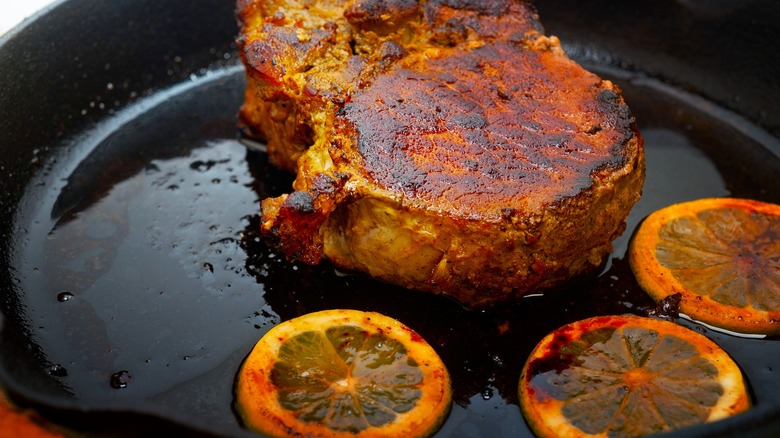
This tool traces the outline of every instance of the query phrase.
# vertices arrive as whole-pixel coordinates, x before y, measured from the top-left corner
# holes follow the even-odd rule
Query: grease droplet
[[[57,300],[60,302],[65,302],[70,300],[70,299],[74,298],[74,294],[70,292],[65,291],[60,293],[57,296]]]
[[[49,369],[49,375],[56,377],[64,377],[68,375],[68,373],[66,369],[59,364],[52,364]]]
[[[118,372],[111,375],[110,384],[112,388],[119,389],[127,387],[132,378],[128,370],[122,370]]]

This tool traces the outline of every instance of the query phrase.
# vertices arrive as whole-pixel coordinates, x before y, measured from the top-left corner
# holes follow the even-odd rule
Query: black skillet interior
[[[615,242],[615,253],[602,271],[564,290],[483,311],[467,311],[447,299],[403,290],[358,276],[343,276],[328,266],[291,266],[267,249],[256,237],[257,199],[288,190],[291,177],[270,167],[261,153],[247,152],[238,141],[234,123],[244,84],[233,41],[236,32],[231,1],[134,0],[126,1],[69,0],[58,4],[0,40],[0,173],[0,234],[2,238],[0,292],[4,321],[0,341],[0,376],[14,400],[77,430],[94,434],[131,435],[149,431],[232,436],[246,434],[232,411],[232,382],[238,366],[255,341],[275,322],[324,308],[347,307],[384,312],[415,328],[438,349],[453,376],[456,404],[440,436],[508,435],[531,436],[517,409],[516,382],[526,354],[545,333],[569,321],[605,313],[647,313],[654,305],[639,291],[622,257],[631,231],[646,214],[669,203],[698,197],[732,195],[780,203],[776,182],[780,173],[780,111],[775,111],[779,97],[780,15],[773,1],[697,0],[638,2],[545,0],[536,3],[548,33],[559,35],[571,56],[621,85],[648,145],[648,177],[643,198],[629,217],[627,233]],[[756,405],[749,414],[685,432],[685,436],[777,435],[780,431],[780,346],[777,340],[739,338],[680,321],[714,339],[731,353],[748,376]]]

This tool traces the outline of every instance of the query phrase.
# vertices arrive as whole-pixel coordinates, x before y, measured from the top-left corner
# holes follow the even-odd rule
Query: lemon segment
[[[677,293],[681,296],[680,311],[691,318],[724,330],[746,334],[780,335],[780,206],[751,200],[730,198],[708,198],[673,205],[654,212],[644,220],[631,240],[628,253],[630,266],[640,286],[657,302]]]
[[[724,418],[748,410],[750,403],[745,383],[739,368],[723,350],[704,336],[671,322],[635,316],[606,316],[587,319],[567,325],[547,335],[536,347],[527,361],[521,376],[519,390],[521,409],[531,429],[541,437],[635,437],[675,430]]]
[[[240,369],[236,387],[236,407],[248,428],[273,436],[430,436],[439,428],[449,412],[452,397],[450,378],[445,366],[432,347],[415,332],[398,321],[378,313],[338,309],[312,313],[281,323],[269,331],[255,346]]]

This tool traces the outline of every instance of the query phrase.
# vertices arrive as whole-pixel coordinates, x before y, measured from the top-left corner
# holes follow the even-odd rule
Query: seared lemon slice
[[[736,332],[780,335],[780,206],[750,200],[727,198],[709,198],[669,206],[653,213],[644,220],[633,238],[629,248],[630,265],[641,287],[657,302],[673,294],[681,294],[680,311],[690,317],[713,326]]]
[[[671,322],[635,316],[605,316],[587,319],[564,326],[547,335],[534,349],[524,367],[519,384],[520,405],[526,419],[533,431],[541,437],[635,437],[673,430],[726,417],[747,410],[750,403],[742,375],[738,367],[721,348],[704,336]]]
[[[439,428],[450,410],[452,393],[449,373],[432,347],[414,331],[396,320],[377,313],[352,310],[327,310],[309,314],[283,322],[272,329],[259,341],[244,362],[238,374],[236,390],[237,409],[248,427],[273,436],[325,436],[330,437],[399,436],[430,436]]]

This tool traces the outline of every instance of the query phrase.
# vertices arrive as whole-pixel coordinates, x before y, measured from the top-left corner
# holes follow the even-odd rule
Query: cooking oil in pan
[[[126,409],[157,405],[225,432],[242,428],[231,408],[233,379],[241,361],[264,332],[281,320],[329,307],[378,311],[398,319],[418,331],[441,355],[452,375],[456,405],[439,436],[503,435],[530,436],[517,406],[517,382],[525,358],[538,341],[551,330],[574,320],[602,314],[657,312],[656,306],[638,287],[623,256],[631,233],[644,216],[667,204],[707,196],[740,196],[780,203],[780,194],[774,189],[780,163],[776,147],[759,143],[760,131],[748,131],[680,94],[630,77],[616,77],[645,137],[648,174],[643,196],[630,214],[625,234],[616,241],[614,254],[600,271],[561,290],[544,293],[488,309],[468,310],[445,298],[402,289],[358,275],[342,275],[326,263],[316,266],[290,264],[264,244],[258,232],[259,200],[288,191],[293,177],[270,166],[263,153],[247,150],[236,138],[235,115],[243,93],[243,71],[234,68],[158,95],[106,121],[94,131],[86,134],[52,170],[49,184],[35,189],[43,203],[28,203],[19,263],[21,315],[30,341],[40,353],[41,368],[71,396],[88,406]],[[717,332],[691,322],[681,321],[722,345],[744,369],[757,404],[779,403],[780,381],[773,370],[780,367],[780,343],[774,339],[747,339]]]

